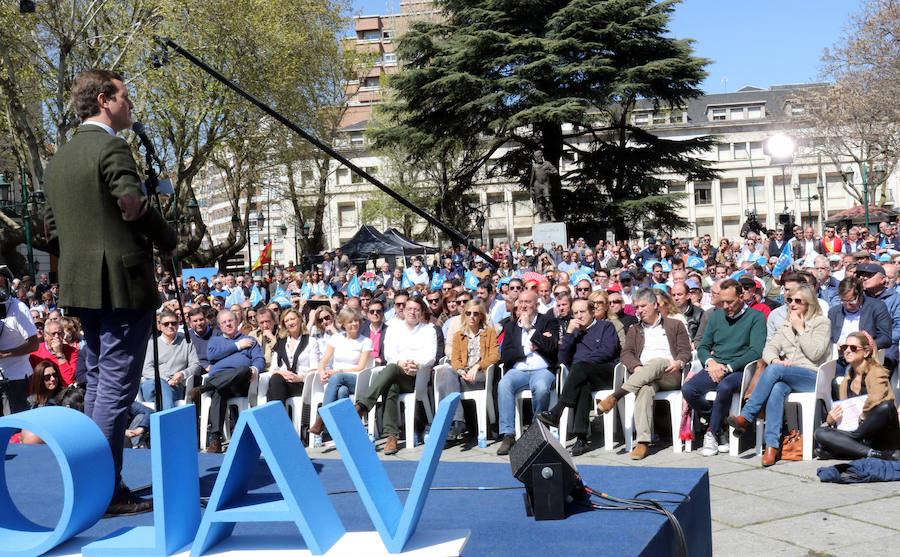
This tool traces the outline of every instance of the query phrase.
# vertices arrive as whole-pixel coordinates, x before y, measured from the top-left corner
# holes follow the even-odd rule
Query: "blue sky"
[[[821,52],[839,40],[851,14],[859,10],[859,0],[686,0],[676,8],[671,28],[674,37],[695,39],[695,54],[715,61],[706,68],[710,75],[702,86],[708,94],[736,90],[745,85],[764,87],[779,84],[798,83],[818,80]],[[353,11],[364,14],[386,14],[391,6],[399,12],[399,0],[353,0]]]

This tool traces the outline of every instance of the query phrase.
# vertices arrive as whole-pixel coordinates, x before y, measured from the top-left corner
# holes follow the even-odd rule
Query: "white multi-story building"
[[[796,222],[811,223],[820,232],[824,218],[851,207],[856,203],[843,187],[842,169],[828,160],[807,154],[802,142],[789,165],[770,159],[763,145],[772,135],[796,132],[802,107],[791,103],[799,91],[825,84],[798,84],[761,88],[748,86],[732,93],[712,94],[693,99],[680,108],[656,108],[650,103],[639,104],[631,116],[633,124],[672,141],[710,135],[717,137],[715,149],[701,155],[720,173],[717,179],[701,182],[687,181],[681,176],[661,176],[670,182],[669,191],[687,193],[682,215],[690,224],[688,229],[667,232],[683,236],[710,234],[715,242],[722,237],[737,237],[748,210],[755,210],[762,225],[777,226],[779,214],[791,210]],[[370,150],[364,134],[374,107],[381,99],[382,75],[398,71],[394,42],[414,20],[434,20],[441,17],[428,0],[400,2],[400,12],[392,15],[359,16],[355,21],[356,36],[346,39],[345,46],[375,55],[375,62],[362,78],[348,84],[349,104],[343,123],[343,139],[334,146],[358,166],[384,181],[384,163]],[[529,193],[521,188],[515,176],[484,179],[471,193],[485,220],[481,241],[490,247],[499,241],[529,241],[536,218]],[[374,222],[362,222],[363,208],[376,189],[346,168],[340,167],[328,176],[323,224],[326,244],[330,250],[346,242],[363,223],[382,229],[395,225],[383,217]],[[272,212],[271,230],[277,231],[283,219],[288,229],[284,237],[275,232],[275,259],[281,262],[297,261],[302,242],[298,234],[302,228],[287,202],[273,199],[270,205],[258,196],[254,203]],[[224,198],[212,197],[206,212],[214,241],[228,234],[232,209]],[[897,197],[898,180],[888,179],[888,205]],[[298,172],[297,183],[307,184],[315,178],[309,170]],[[311,215],[312,195],[300,203],[306,215]],[[578,162],[574,153],[561,161],[563,169]],[[251,229],[251,241],[258,242],[267,233]],[[606,230],[595,230],[589,241],[607,237]],[[216,192],[215,182],[209,182],[208,195]],[[252,244],[253,253],[258,254],[258,243]],[[503,148],[493,155],[503,156]]]

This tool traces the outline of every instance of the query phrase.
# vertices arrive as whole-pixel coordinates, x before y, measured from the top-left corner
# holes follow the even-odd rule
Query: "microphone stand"
[[[499,263],[456,230],[420,208],[352,162],[334,149],[245,90],[169,38],[155,36],[154,39],[162,50],[152,56],[153,67],[159,67],[168,62],[168,47],[173,50],[218,81],[231,89],[242,97],[325,153],[337,160],[356,174],[387,194],[402,205],[439,229],[459,244],[466,245],[468,249],[480,256],[495,269],[499,267]]]
[[[162,215],[162,208],[158,191],[158,174],[153,165],[155,161],[162,168],[159,160],[153,161],[156,157],[151,145],[145,144],[142,137],[141,140],[145,151],[146,175],[145,186],[148,196],[152,199],[157,211]],[[155,408],[157,412],[162,410],[161,380],[159,357],[158,337],[160,333],[155,323],[151,332],[153,351],[154,370]],[[181,318],[186,342],[191,343],[187,323],[184,317],[184,310],[182,301],[183,287],[178,284],[177,275],[174,258],[169,261],[172,268],[176,289],[176,297]],[[153,256],[151,247],[151,261]]]

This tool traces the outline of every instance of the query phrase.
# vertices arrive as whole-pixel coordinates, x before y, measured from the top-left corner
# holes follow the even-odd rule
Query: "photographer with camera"
[[[0,412],[5,415],[27,410],[28,379],[32,372],[29,357],[30,353],[38,349],[40,344],[30,311],[24,303],[11,296],[9,288],[13,280],[13,275],[6,265],[0,265]]]

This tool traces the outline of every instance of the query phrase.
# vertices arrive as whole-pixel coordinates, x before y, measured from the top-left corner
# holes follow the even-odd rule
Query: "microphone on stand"
[[[139,139],[139,140],[144,147],[148,155],[158,164],[160,172],[163,170],[163,166],[156,153],[154,145],[147,134],[146,128],[142,122],[138,121],[134,121],[132,125],[132,129]]]

